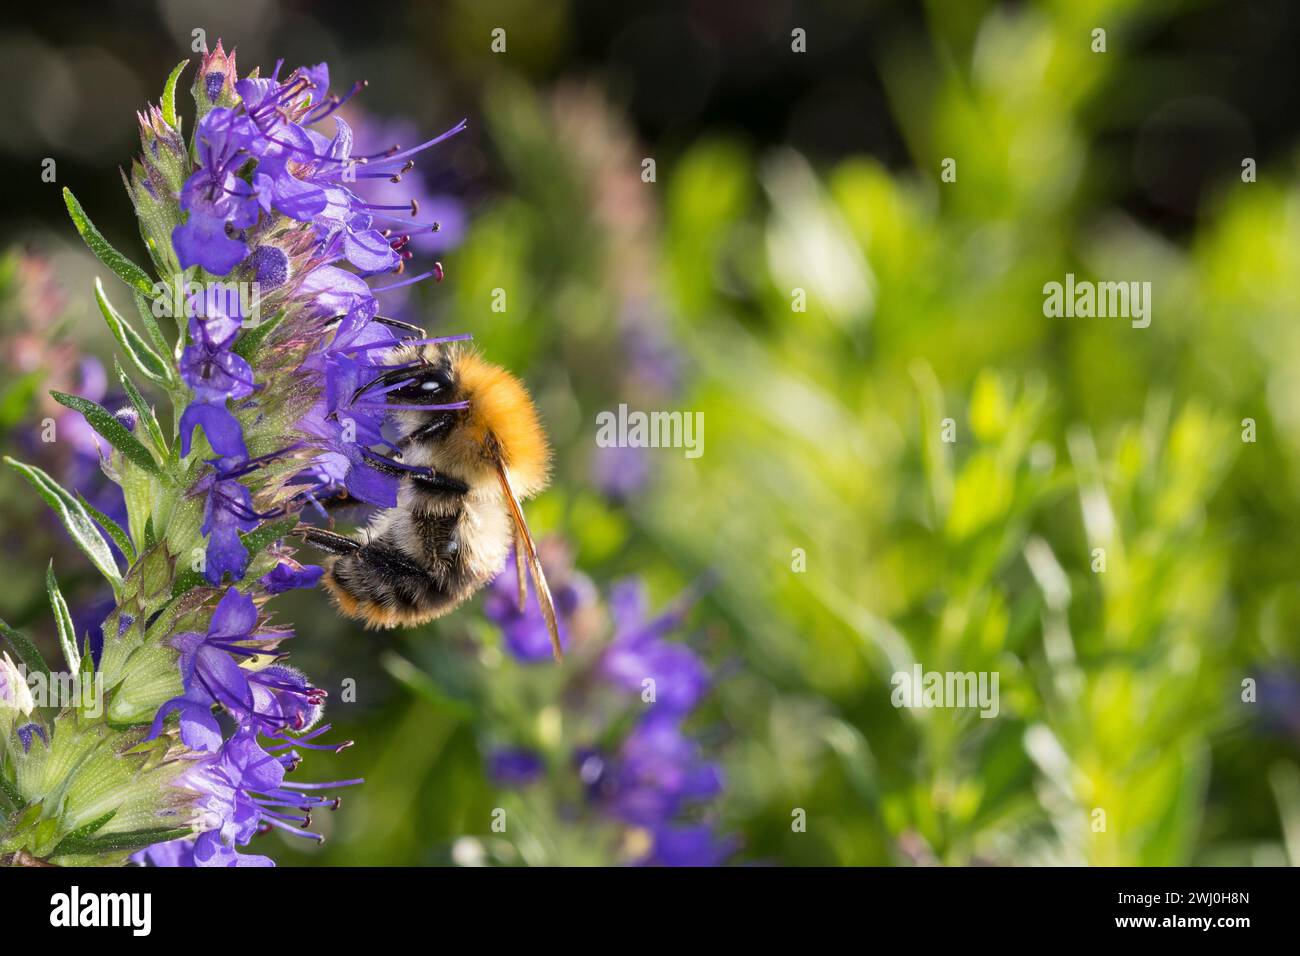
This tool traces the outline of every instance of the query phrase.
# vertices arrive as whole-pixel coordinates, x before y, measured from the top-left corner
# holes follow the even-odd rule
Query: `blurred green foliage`
[[[1119,208],[1099,142],[1124,102],[1125,39],[1161,20],[1174,5],[1063,1],[1026,5],[932,3],[929,43],[902,49],[881,68],[913,165],[899,170],[862,155],[819,169],[797,153],[707,134],[657,158],[657,181],[641,181],[641,149],[596,86],[542,90],[490,73],[483,119],[510,186],[474,210],[465,244],[447,258],[448,280],[421,300],[439,330],[469,331],[490,358],[522,372],[537,395],[556,447],[556,484],[529,509],[535,534],[563,536],[578,567],[602,585],[626,574],[643,576],[659,604],[711,571],[716,583],[692,616],[698,646],[723,675],[697,729],[727,768],[723,828],[743,838],[742,860],[798,864],[1233,864],[1299,862],[1298,738],[1268,732],[1262,711],[1297,707],[1300,691],[1244,702],[1243,682],[1296,671],[1300,609],[1291,571],[1300,517],[1300,334],[1295,324],[1300,268],[1300,180],[1295,163],[1264,169],[1253,184],[1227,165],[1191,236],[1172,241]],[[539,792],[506,796],[486,780],[481,753],[508,732],[544,739],[567,720],[557,672],[513,663],[475,605],[416,634],[365,636],[329,615],[316,595],[286,595],[281,614],[299,630],[295,660],[324,687],[356,680],[357,704],[333,705],[332,719],[358,746],[327,762],[330,776],[368,778],[325,828],[331,839],[320,850],[285,844],[280,859],[313,864],[446,864],[460,838],[477,837],[500,862],[599,863],[609,848]],[[619,405],[704,412],[704,456],[656,450],[650,487],[624,504],[608,501],[592,483],[595,415]],[[1065,275],[1153,283],[1152,326],[1136,330],[1124,319],[1046,319],[1042,286]],[[890,678],[920,662],[926,670],[997,672],[1001,713],[893,707]],[[682,387],[667,391],[632,375],[621,316],[639,315],[676,351]],[[511,806],[524,822],[510,836],[489,834],[490,812]],[[1090,29],[1109,23],[1108,54],[1090,52]],[[941,161],[956,159],[956,182],[940,182]],[[494,289],[507,290],[507,311],[491,311]]]

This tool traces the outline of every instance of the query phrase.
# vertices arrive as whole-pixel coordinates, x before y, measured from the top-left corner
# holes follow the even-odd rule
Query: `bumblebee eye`
[[[391,373],[394,377],[405,375],[408,379],[407,383],[387,393],[390,402],[426,402],[431,397],[451,388],[452,383],[449,371],[440,365],[427,365],[415,369]]]

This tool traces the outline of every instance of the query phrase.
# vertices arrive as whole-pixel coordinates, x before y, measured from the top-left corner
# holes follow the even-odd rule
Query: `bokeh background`
[[[353,749],[312,759],[316,776],[368,778],[322,826],[330,839],[319,848],[275,834],[272,854],[286,864],[607,863],[634,857],[638,828],[592,809],[577,762],[591,701],[572,686],[618,630],[618,582],[641,581],[655,609],[687,596],[674,634],[709,664],[712,689],[685,725],[701,759],[722,768],[722,793],[683,805],[678,818],[708,825],[728,861],[767,864],[1300,864],[1300,604],[1293,567],[1300,524],[1300,113],[1299,9],[1287,2],[876,2],[500,0],[391,4],[118,0],[89,6],[38,4],[8,10],[0,43],[0,239],[0,429],[5,453],[36,460],[109,510],[113,493],[96,474],[93,436],[60,417],[73,441],[39,442],[50,387],[111,399],[111,342],[89,294],[98,265],[79,248],[58,193],[67,184],[118,248],[138,252],[138,235],[118,173],[139,146],[133,117],[190,49],[195,28],[238,49],[240,68],[329,61],[336,88],[369,80],[348,119],[375,150],[469,119],[469,130],[420,165],[422,196],[444,225],[422,248],[448,275],[386,305],[439,331],[470,331],[490,358],[520,372],[536,394],[556,448],[555,486],[528,509],[552,570],[582,606],[566,623],[581,649],[570,672],[515,659],[482,599],[422,631],[373,635],[337,618],[318,592],[279,597],[280,617],[297,628],[293,660],[336,698],[329,716]],[[51,554],[84,628],[103,617],[95,577],[16,475],[0,475],[0,617],[50,639],[41,575]],[[1153,322],[1044,318],[1042,286],[1065,276],[1152,282]],[[596,415],[619,407],[704,412],[705,452],[596,448]],[[892,707],[890,676],[917,661],[930,671],[997,671],[1001,713]],[[510,776],[515,747],[545,755],[524,781]],[[956,182],[940,182],[943,159],[956,159]],[[44,158],[56,159],[57,183],[41,181]],[[1106,29],[1106,53],[1093,53],[1093,29]],[[493,832],[496,808],[514,822]]]

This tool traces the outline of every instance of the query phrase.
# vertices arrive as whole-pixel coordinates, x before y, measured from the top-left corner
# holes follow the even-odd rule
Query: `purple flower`
[[[199,794],[196,804],[197,824],[203,831],[195,838],[184,838],[153,846],[135,855],[134,860],[158,866],[274,866],[268,857],[241,854],[237,848],[248,844],[256,834],[274,828],[319,842],[324,838],[307,830],[315,809],[338,809],[339,799],[313,795],[310,791],[358,784],[360,779],[318,784],[285,782],[286,772],[297,766],[299,758],[293,751],[274,753],[294,745],[293,743],[265,749],[259,744],[255,730],[242,726],[217,752],[197,760],[184,772],[179,784]],[[316,733],[301,740],[310,740]]]
[[[438,229],[426,228],[411,231],[407,247],[420,254],[437,255],[455,248],[463,241],[466,230],[466,216],[463,204],[454,197],[434,190],[412,162],[412,168],[400,170],[395,174],[373,172],[368,166],[357,173],[355,183],[350,184],[352,191],[360,198],[373,206],[394,208],[410,207],[413,202],[422,219],[437,222]],[[350,115],[356,140],[369,143],[409,142],[415,139],[418,129],[412,124],[402,120],[384,120],[355,109]]]
[[[629,823],[640,825],[653,825],[673,819],[686,802],[710,799],[722,792],[721,768],[702,759],[700,746],[683,733],[679,716],[660,711],[652,711],[641,719],[616,754],[609,758],[590,751],[579,755],[579,772],[591,798],[613,815]]]
[[[501,629],[506,648],[515,659],[527,663],[548,662],[552,660],[552,649],[548,630],[533,588],[529,586],[525,610],[521,612],[518,605],[518,583],[515,558],[511,552],[501,573],[494,579],[487,592],[484,607],[484,615]],[[579,574],[570,574],[552,582],[552,594],[556,609],[561,646],[568,649],[568,629],[572,618],[582,608],[595,602],[595,591],[588,579]]]
[[[513,788],[525,786],[540,779],[545,769],[541,758],[536,752],[523,748],[501,748],[493,752],[488,758],[488,774],[493,781],[500,786]]]
[[[1264,665],[1259,668],[1262,672],[1258,682],[1258,699],[1260,703],[1260,717],[1264,726],[1274,732],[1300,740],[1300,673],[1290,666]]]
[[[681,359],[679,353],[663,330],[662,321],[644,306],[633,306],[620,317],[623,327],[623,342],[631,379],[638,390],[645,390],[658,394],[672,394],[679,388],[681,376]]]
[[[256,670],[241,667],[234,658],[251,658],[272,649],[291,634],[281,632],[253,633],[257,620],[257,609],[251,598],[230,587],[214,612],[207,633],[187,632],[176,635],[171,642],[180,653],[179,664],[185,693],[165,703],[156,714],[149,736],[154,740],[162,731],[166,717],[173,712],[179,712],[181,740],[193,750],[213,752],[221,746],[221,728],[211,710],[215,704],[245,724],[268,735],[280,735],[287,729],[304,730],[319,718],[325,693],[311,686],[295,671],[279,665]]]
[[[198,265],[214,275],[225,276],[245,257],[246,247],[243,242],[229,237],[226,231],[226,222],[223,218],[201,211],[192,211],[184,224],[174,227],[172,241],[182,268]]]
[[[590,671],[582,676],[577,701],[590,700],[586,717],[595,723],[599,744],[575,749],[571,762],[593,811],[630,827],[648,830],[654,843],[636,863],[647,865],[721,865],[736,851],[735,841],[717,837],[710,827],[685,822],[684,816],[723,792],[721,767],[706,758],[700,744],[682,729],[686,717],[708,691],[712,681],[707,667],[692,650],[667,638],[680,626],[691,601],[683,598],[665,612],[651,617],[644,586],[634,578],[612,586],[608,602],[616,635]],[[512,562],[490,586],[484,614],[502,628],[508,650],[524,662],[549,658],[549,643],[544,625],[534,603],[525,614],[518,613],[516,578]],[[488,774],[499,786],[521,786],[542,778],[543,757],[528,748],[501,748],[488,753]],[[580,575],[570,575],[553,589],[562,618],[590,600],[580,586],[562,601],[569,581],[585,581]],[[606,695],[584,696],[593,675],[601,683],[636,692],[634,698],[621,694],[625,706],[611,714]],[[655,700],[648,709],[643,702],[647,679],[654,681]]]
[[[631,579],[615,585],[611,592],[610,603],[615,620],[616,633],[601,662],[601,673],[614,684],[639,694],[644,692],[647,680],[653,680],[656,707],[679,714],[689,712],[709,689],[711,680],[708,668],[694,652],[684,645],[665,640],[666,635],[680,624],[687,605],[679,606],[647,621],[647,604],[643,584]]]
[[[229,476],[219,468],[205,476],[195,488],[207,494],[201,531],[208,539],[205,559],[204,576],[212,585],[220,584],[226,572],[230,572],[234,581],[242,580],[250,557],[240,535],[255,529],[264,516],[253,510],[250,489],[237,480],[238,472]]]
[[[623,502],[632,498],[647,485],[650,475],[650,459],[647,451],[644,447],[611,445],[597,447],[592,460],[591,471],[593,482],[605,497],[615,502]]]
[[[225,276],[246,256],[246,243],[227,234],[227,224],[236,231],[250,227],[258,220],[257,192],[237,174],[247,159],[246,151],[252,139],[248,121],[235,110],[215,107],[200,121],[196,133],[198,165],[182,187],[179,204],[188,214],[186,222],[173,229],[172,240],[182,269],[197,265],[216,276]]]
[[[680,867],[715,867],[724,865],[738,848],[738,841],[733,838],[721,838],[708,825],[659,825],[652,829],[653,846],[646,858],[640,861],[642,865]]]
[[[273,570],[262,577],[259,581],[268,593],[274,596],[293,589],[304,588],[314,588],[323,574],[323,567],[311,565],[304,566],[293,560],[281,560]]]
[[[240,423],[226,405],[228,399],[243,399],[253,394],[255,387],[253,371],[247,362],[230,350],[240,331],[240,316],[227,314],[227,303],[205,303],[197,293],[188,303],[191,312],[205,312],[205,318],[190,317],[188,343],[182,354],[179,365],[181,380],[194,391],[194,399],[182,415],[180,427],[183,454],[188,454],[194,428],[202,426],[211,448],[223,459],[236,463],[248,458]]]
[[[368,275],[403,272],[414,236],[401,232],[390,239],[385,224],[396,222],[416,236],[432,223],[418,221],[417,198],[360,196],[357,181],[398,180],[412,168],[416,155],[461,130],[464,124],[414,147],[358,156],[349,124],[336,118],[332,137],[310,128],[333,114],[361,85],[342,97],[331,95],[326,64],[241,80],[220,47],[204,61],[194,85],[199,116],[194,139],[195,167],[154,192],[151,178],[135,198],[177,195],[185,218],[170,234],[181,267],[254,279],[286,321],[248,360],[236,352],[241,315],[191,298],[187,339],[179,363],[180,378],[194,393],[178,424],[182,454],[189,457],[196,427],[201,428],[215,455],[189,493],[205,496],[201,529],[207,540],[206,580],[215,585],[245,577],[250,556],[243,537],[267,519],[342,489],[361,501],[394,506],[403,464],[383,432],[395,407],[386,395],[402,383],[374,387],[377,378],[395,369],[386,357],[398,339],[387,325],[372,321],[380,309],[375,293],[404,288],[438,273],[439,267],[372,290]],[[303,792],[352,783],[294,785],[284,775],[298,765],[300,750],[338,749],[309,743],[329,727],[310,730],[321,718],[325,696],[304,675],[282,663],[276,647],[292,633],[258,628],[258,604],[232,586],[225,591],[205,630],[174,634],[183,692],[160,707],[150,731],[153,738],[175,714],[192,765],[182,776],[182,786],[199,795],[197,835],[144,850],[137,859],[157,865],[268,865],[270,860],[241,852],[256,833],[275,828],[301,834],[314,808],[338,803]],[[241,421],[266,423],[291,400],[302,440],[275,454],[251,459]],[[272,595],[317,585],[323,569],[283,557],[255,583],[252,593]],[[247,479],[269,459],[286,457],[308,449],[300,470],[261,484]],[[521,781],[540,771],[522,751],[500,765],[505,776]],[[275,511],[260,513],[253,508],[254,491],[275,501]],[[286,390],[286,378],[303,383]]]
[[[182,455],[189,455],[193,432],[196,427],[201,427],[212,450],[223,460],[238,462],[247,459],[248,453],[239,421],[223,403],[192,402],[186,409],[179,424]]]
[[[217,403],[249,396],[255,391],[253,371],[246,361],[228,349],[233,337],[225,337],[224,329],[214,336],[218,325],[226,325],[230,320],[215,320],[207,322],[192,317],[189,322],[190,338],[180,360],[180,373],[182,380],[194,391],[196,402]],[[233,323],[236,330],[239,324]]]

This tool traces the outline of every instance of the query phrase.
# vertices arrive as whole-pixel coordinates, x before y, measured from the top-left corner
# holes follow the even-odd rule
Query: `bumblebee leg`
[[[373,452],[363,448],[363,455],[365,462],[376,470],[388,476],[400,478],[427,473],[430,470],[422,466],[412,466],[399,464],[394,458]]]
[[[337,555],[352,555],[362,547],[361,543],[351,538],[324,529],[310,527],[297,529],[292,534],[303,537],[309,543],[327,552]]]
[[[422,338],[427,337],[427,332],[418,326],[387,317],[376,315],[370,320],[385,326],[410,332]],[[325,329],[337,324],[346,317],[345,313],[334,317],[325,323]]]
[[[426,474],[412,473],[409,478],[417,488],[433,494],[443,494],[461,497],[468,493],[469,487],[466,483],[446,475],[435,473]]]
[[[398,440],[397,444],[398,448],[405,448],[413,442],[439,438],[441,434],[449,429],[453,423],[452,416],[436,416],[430,421],[422,425],[404,437]]]

